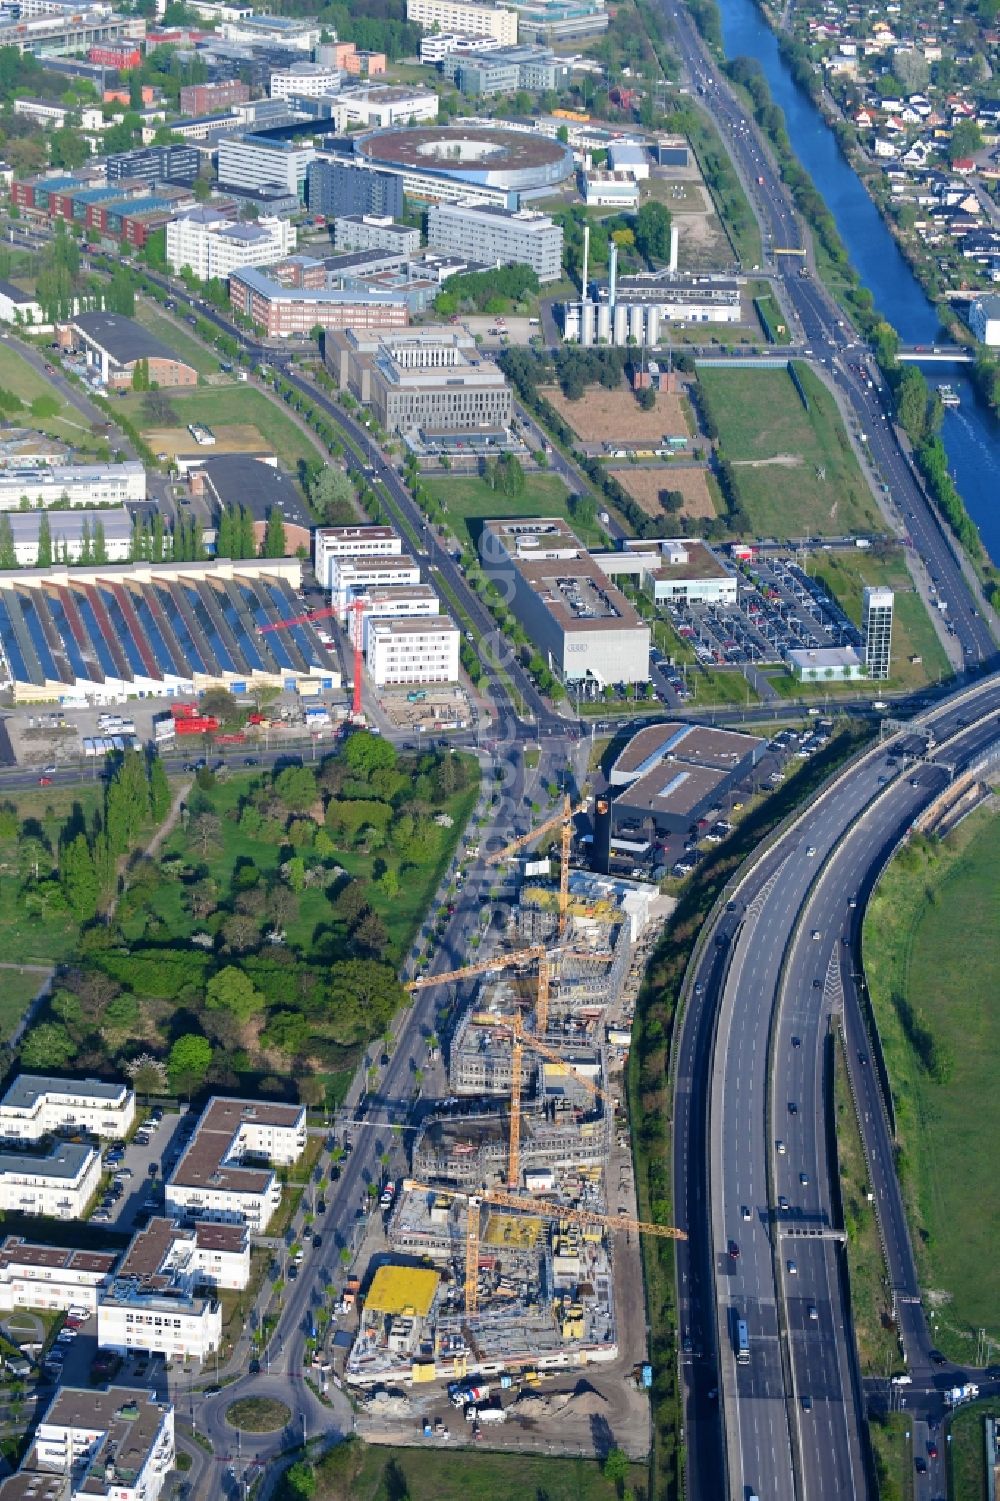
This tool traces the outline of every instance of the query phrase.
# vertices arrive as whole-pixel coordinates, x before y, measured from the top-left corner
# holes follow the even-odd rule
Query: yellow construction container
[[[436,1364],[432,1361],[422,1361],[411,1364],[411,1380],[413,1384],[429,1383],[435,1380],[437,1373]]]

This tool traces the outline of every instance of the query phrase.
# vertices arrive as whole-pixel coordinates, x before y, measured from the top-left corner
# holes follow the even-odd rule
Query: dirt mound
[[[576,1418],[603,1414],[607,1407],[606,1399],[586,1381],[580,1381],[572,1391],[554,1392],[543,1395],[530,1393],[521,1396],[514,1405],[513,1409],[516,1416],[532,1421],[539,1421],[560,1416]]]

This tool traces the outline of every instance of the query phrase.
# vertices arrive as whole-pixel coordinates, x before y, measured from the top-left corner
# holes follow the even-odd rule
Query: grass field
[[[892,648],[892,677],[887,687],[909,690],[950,676],[952,669],[923,601],[916,592],[901,551],[884,556],[860,552],[815,554],[810,563],[810,570],[832,593],[852,620],[860,626],[862,593],[865,585],[887,585],[895,591]],[[908,660],[915,656],[921,659],[918,664]]]
[[[719,429],[719,454],[733,464],[735,483],[756,535],[784,537],[875,530],[880,524],[875,505],[852,450],[832,396],[815,374],[803,365],[795,365],[811,407],[806,411],[787,373],[783,370],[702,368],[698,380]]]
[[[83,450],[95,450],[105,444],[92,434],[86,418],[62,396],[58,390],[8,343],[0,343],[0,385],[18,395],[25,404],[25,410],[11,415],[10,421],[35,429]],[[32,400],[42,396],[53,397],[59,404],[59,412],[53,417],[34,417],[29,410]]]
[[[6,1042],[11,1036],[29,1004],[40,990],[45,977],[37,972],[25,972],[4,968],[0,973],[0,1042]]]
[[[1000,1403],[995,1399],[965,1406],[956,1412],[949,1429],[951,1441],[948,1447],[950,1501],[986,1501],[986,1465],[984,1420],[987,1415],[1000,1416]]]
[[[603,1475],[597,1461],[458,1449],[388,1447],[351,1440],[335,1449],[318,1467],[316,1501],[396,1501],[405,1496],[411,1501],[541,1501],[615,1501],[620,1492]],[[635,1465],[624,1485],[645,1488],[646,1467]]]
[[[639,406],[634,395],[624,387],[611,391],[592,385],[579,400],[569,400],[558,387],[539,387],[539,394],[545,398],[583,442],[626,441],[633,444],[645,441],[656,444],[664,435],[679,436],[691,435],[683,398],[674,394],[657,392],[654,408],[646,412]]]
[[[788,345],[792,340],[779,303],[766,282],[754,282],[750,289],[758,319],[765,337],[769,334],[776,345]]]
[[[299,463],[316,460],[318,448],[276,404],[250,385],[235,383],[230,386],[218,387],[188,395],[170,392],[171,403],[183,425],[196,421],[207,421],[210,425],[254,426],[293,475],[297,475]],[[142,413],[141,396],[129,394],[119,404],[144,432],[155,427]]]
[[[902,1151],[901,1175],[927,1303],[937,1311],[937,1343],[957,1358],[970,1361],[975,1354],[974,1331],[983,1326],[991,1338],[1000,1342],[1000,1262],[995,1254],[1000,1225],[1000,1198],[994,1150],[1000,1135],[1000,1092],[996,1087],[1000,1049],[1000,944],[1000,857],[997,819],[990,809],[980,809],[943,841],[914,840],[888,870],[869,908],[864,931],[865,962],[892,1085]],[[938,1053],[937,1077],[922,1060],[928,1057],[927,1033]]]
[[[905,1413],[895,1413],[888,1416],[883,1424],[873,1421],[868,1425],[873,1449],[880,1494],[884,1501],[912,1501],[914,1493],[914,1471],[912,1442],[908,1435],[910,1431],[910,1420]]]
[[[668,523],[668,519],[659,502],[659,493],[664,490],[678,491],[685,497],[681,514],[694,518],[713,518],[717,513],[707,470],[700,467],[673,467],[669,465],[647,466],[636,465],[625,469],[617,468],[610,471],[613,476],[646,513]]]
[[[179,327],[147,301],[139,297],[136,301],[135,314],[136,321],[159,338],[192,366],[199,374],[207,376],[218,374],[220,370],[220,362],[207,346]]]
[[[67,957],[75,945],[80,926],[68,913],[39,914],[30,911],[21,897],[17,839],[0,841],[0,957],[11,963],[55,963]],[[56,787],[19,792],[3,799],[2,807],[15,809],[22,830],[41,838],[49,850],[57,851],[62,833],[67,824],[89,823],[102,798],[103,789],[96,784],[75,789]],[[39,976],[20,976],[10,971],[0,971],[0,988],[6,999],[0,1010],[0,1036],[8,1036],[28,999],[38,988]],[[6,1002],[9,993],[14,999]]]
[[[523,493],[512,497],[493,490],[477,475],[422,475],[422,482],[444,504],[452,520],[464,522],[469,539],[475,544],[478,540],[482,520],[518,517],[562,517],[572,524],[568,504],[568,490],[558,475],[532,472],[527,474]]]

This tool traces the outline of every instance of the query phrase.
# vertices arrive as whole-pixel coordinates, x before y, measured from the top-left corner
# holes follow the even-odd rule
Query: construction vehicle
[[[562,811],[511,842],[498,852],[487,857],[486,865],[496,865],[509,858],[519,850],[557,827],[561,828],[558,935],[564,938],[567,920],[569,859],[573,818],[587,807],[587,800],[574,804],[566,793]]]
[[[686,1232],[673,1227],[638,1221],[624,1214],[607,1215],[588,1209],[575,1209],[547,1203],[499,1189],[485,1189],[478,1193],[443,1187],[436,1187],[408,1178],[403,1184],[405,1190],[464,1200],[467,1205],[465,1272],[465,1310],[467,1315],[475,1314],[478,1306],[478,1278],[480,1231],[480,1214],[483,1205],[521,1211],[535,1217],[581,1225],[650,1235],[661,1238],[686,1239]]]
[[[351,718],[355,724],[363,723],[361,695],[363,631],[363,616],[367,601],[359,598],[349,603],[342,609],[336,606],[323,607],[300,615],[268,623],[258,627],[258,634],[264,634],[275,630],[313,623],[321,619],[335,616],[343,620],[344,615],[353,615],[351,637],[353,649],[353,688]]]

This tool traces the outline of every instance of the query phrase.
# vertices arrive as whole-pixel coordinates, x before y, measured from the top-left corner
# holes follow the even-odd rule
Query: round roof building
[[[572,174],[575,166],[569,146],[535,132],[473,124],[452,127],[420,126],[411,128],[393,127],[365,134],[356,141],[355,152],[373,166],[383,167],[407,176],[407,191],[413,196],[434,196],[434,182],[439,181],[446,197],[453,199],[463,188],[473,195],[476,189],[523,195],[554,188]],[[426,189],[415,181],[426,178]]]

